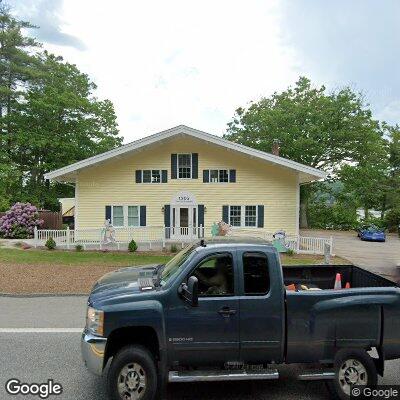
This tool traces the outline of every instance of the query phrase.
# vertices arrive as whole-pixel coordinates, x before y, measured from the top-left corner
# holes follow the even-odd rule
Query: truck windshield
[[[161,276],[161,286],[165,285],[172,277],[180,272],[183,265],[192,253],[194,249],[195,245],[189,245],[182,250],[174,257],[167,263],[163,269]]]

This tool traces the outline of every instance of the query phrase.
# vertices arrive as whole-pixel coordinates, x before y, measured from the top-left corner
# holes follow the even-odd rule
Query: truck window
[[[182,267],[185,262],[193,252],[195,247],[194,245],[189,245],[182,250],[171,259],[165,266],[162,272],[161,279],[161,286],[165,285],[172,277],[176,275],[180,272]]]
[[[228,253],[208,256],[200,262],[192,274],[198,278],[199,284],[199,296],[203,297],[210,296],[234,296],[234,284],[233,261],[232,255]]]
[[[262,253],[243,253],[243,263],[244,285],[244,291],[246,295],[264,295],[268,293],[270,289],[270,281],[268,265],[268,259],[266,255]]]

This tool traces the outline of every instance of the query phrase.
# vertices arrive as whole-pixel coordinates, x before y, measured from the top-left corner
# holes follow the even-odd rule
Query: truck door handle
[[[232,315],[236,314],[236,310],[232,309],[231,309],[228,307],[223,307],[217,312],[221,315],[225,317],[228,317]]]

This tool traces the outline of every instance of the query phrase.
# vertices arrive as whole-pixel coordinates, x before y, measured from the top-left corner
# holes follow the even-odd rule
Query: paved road
[[[11,378],[17,378],[25,382],[45,382],[50,378],[62,384],[64,391],[62,395],[54,398],[73,400],[106,400],[104,381],[100,378],[93,376],[83,367],[80,354],[80,330],[83,326],[86,303],[86,297],[13,298],[0,296],[0,352],[1,356],[0,379],[0,399],[29,399],[34,397],[11,396],[6,393],[4,388],[7,380]],[[329,398],[323,382],[300,382],[295,380],[294,376],[300,367],[280,367],[281,377],[279,381],[241,383],[237,382],[198,384],[175,384],[169,386],[168,398],[172,400],[200,399],[237,400],[288,399],[321,400]],[[400,384],[400,361],[387,362],[386,376],[382,383],[389,384]],[[36,332],[42,328],[56,329],[56,331]],[[30,328],[27,333],[24,328]]]
[[[333,236],[334,240],[334,253],[339,256],[344,257],[354,264],[363,267],[381,275],[387,277],[400,281],[400,238],[396,235],[389,235],[386,242],[382,243],[376,242],[367,242],[359,240],[355,232],[328,231],[318,230],[304,230],[300,233],[305,236],[309,236],[326,237]]]

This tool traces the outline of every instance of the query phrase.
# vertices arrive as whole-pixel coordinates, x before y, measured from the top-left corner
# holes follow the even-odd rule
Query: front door
[[[197,307],[193,307],[179,297],[177,303],[169,306],[167,322],[168,348],[171,362],[177,361],[183,364],[186,362],[202,364],[231,361],[237,361],[239,356],[239,301],[236,295],[235,278],[237,268],[234,261],[234,254],[230,252],[208,255],[198,262],[194,270],[186,276],[187,280],[192,274],[199,279],[199,303]],[[176,303],[177,294],[172,292],[171,303]]]
[[[172,224],[171,237],[173,238],[180,239],[193,238],[197,237],[197,206],[189,206],[185,207],[181,206],[173,206],[171,209],[171,216]]]
[[[188,236],[189,232],[188,233],[189,227],[189,208],[187,207],[180,207],[179,210],[180,230],[180,235],[183,236]]]

